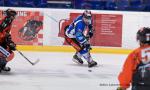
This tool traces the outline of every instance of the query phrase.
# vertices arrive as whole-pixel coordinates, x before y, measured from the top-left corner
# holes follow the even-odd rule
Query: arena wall
[[[66,9],[59,9],[39,8],[23,8],[5,7],[1,7],[0,10],[5,10],[9,8],[16,10],[19,14],[18,17],[16,17],[16,22],[13,24],[16,24],[12,29],[14,28],[14,31],[12,31],[15,35],[11,37],[13,37],[17,44],[17,48],[21,50],[43,51],[55,51],[70,52],[74,52],[74,49],[66,44],[65,45],[65,40],[63,37],[63,33],[61,30],[63,29],[63,25],[68,24],[67,20],[70,22],[74,17],[73,13],[77,14],[81,14],[84,10]],[[90,52],[97,53],[114,53],[125,54],[129,53],[133,49],[137,47],[138,47],[138,43],[136,40],[136,31],[142,27],[149,27],[150,23],[150,13],[146,12],[138,12],[118,11],[110,11],[96,10],[92,10],[92,12],[95,16],[94,20],[98,20],[95,23],[96,31],[94,39],[91,42],[93,46],[93,50]],[[20,39],[17,35],[19,29],[17,29],[17,23],[21,24],[23,28],[23,24],[19,23],[18,18],[23,18],[24,20],[31,19],[35,17],[32,12],[36,12],[35,16],[39,11],[39,16],[43,23],[42,30],[39,31],[34,39],[25,41]],[[19,16],[20,15],[23,13],[21,12],[26,12],[31,13],[28,15],[23,17],[23,16]],[[109,28],[105,28],[108,24]],[[105,20],[102,23],[101,20]],[[109,24],[108,20],[109,21],[111,22]],[[103,26],[105,23],[105,27]],[[2,18],[1,16],[0,19]],[[26,17],[31,17],[29,18]]]

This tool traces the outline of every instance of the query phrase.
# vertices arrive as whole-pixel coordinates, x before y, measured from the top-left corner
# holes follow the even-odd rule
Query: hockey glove
[[[9,45],[10,43],[14,43],[12,40],[11,35],[7,32],[5,36],[5,41],[6,45],[10,46]]]
[[[90,44],[87,40],[84,44],[83,42],[83,48],[85,48],[89,50],[91,50],[92,49]]]
[[[93,27],[93,25],[91,24],[89,25],[88,26],[88,27],[90,31]]]
[[[94,37],[93,36],[93,30],[90,30],[89,33],[88,33],[90,38]]]
[[[90,38],[94,37],[93,36],[93,30],[94,32],[93,27],[91,24],[88,26],[89,30],[88,35],[86,35]]]
[[[11,50],[15,51],[16,49],[16,44],[14,42],[10,42],[12,43],[8,43],[10,44],[8,45],[10,49]]]

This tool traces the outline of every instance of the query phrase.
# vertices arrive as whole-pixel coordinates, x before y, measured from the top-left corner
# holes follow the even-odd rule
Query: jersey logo
[[[146,48],[141,50],[141,55],[143,64],[145,64],[150,63],[150,48]]]

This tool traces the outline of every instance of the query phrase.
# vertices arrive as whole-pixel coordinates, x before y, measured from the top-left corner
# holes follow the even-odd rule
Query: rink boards
[[[70,46],[27,46],[23,45],[22,47],[22,45],[18,45],[17,47],[19,50],[26,51],[35,51],[46,52],[44,51],[49,52],[75,52],[75,49]],[[101,47],[103,48],[97,47],[93,47],[91,51],[93,53],[101,53],[116,54],[129,54],[132,50],[131,49],[127,49],[115,48],[111,48]]]

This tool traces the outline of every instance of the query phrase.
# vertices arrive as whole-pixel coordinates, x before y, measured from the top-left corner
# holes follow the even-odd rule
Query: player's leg
[[[76,50],[76,51],[75,55],[74,55],[72,60],[76,63],[81,64],[83,64],[83,60],[81,58],[82,55],[78,52],[82,50],[82,48],[78,42],[77,42],[75,38],[70,38],[66,37],[66,40],[68,43],[69,44],[75,48]]]
[[[72,60],[77,63],[79,64],[83,64],[83,60],[81,58],[82,55],[78,52],[76,52],[75,55],[74,55]]]
[[[11,60],[12,60],[12,59],[14,55],[13,51],[12,53],[9,53],[6,49],[1,46],[0,47],[0,71],[10,71],[10,67],[6,67],[7,62]]]
[[[12,69],[10,67],[6,67],[7,62],[6,58],[2,57],[0,57],[0,72],[3,71],[10,71]]]
[[[77,43],[77,40],[74,38],[67,38],[66,36],[66,41],[75,48],[77,52],[73,57],[73,61],[77,62],[81,64],[83,64],[83,60],[81,58],[82,56],[86,59],[88,63],[88,67],[92,67],[97,65],[97,62],[94,61],[91,56],[89,50],[90,49],[85,47],[83,48],[84,47],[80,45],[78,41]]]
[[[85,58],[83,59],[87,60],[88,63],[88,67],[92,67],[97,65],[97,62],[92,59],[90,52],[88,48],[84,48],[84,49],[80,51],[80,54]]]
[[[87,60],[88,63],[88,67],[92,67],[97,65],[97,62],[92,59],[90,52],[88,52],[84,54],[83,53],[83,57]]]
[[[75,38],[72,38],[72,42],[73,40],[72,44],[73,46],[76,50],[77,51],[73,57],[73,61],[79,64],[83,64],[83,60],[81,59],[82,55],[78,52],[82,50],[82,48],[79,43]]]
[[[5,66],[7,62],[1,57],[0,58],[0,73]]]

